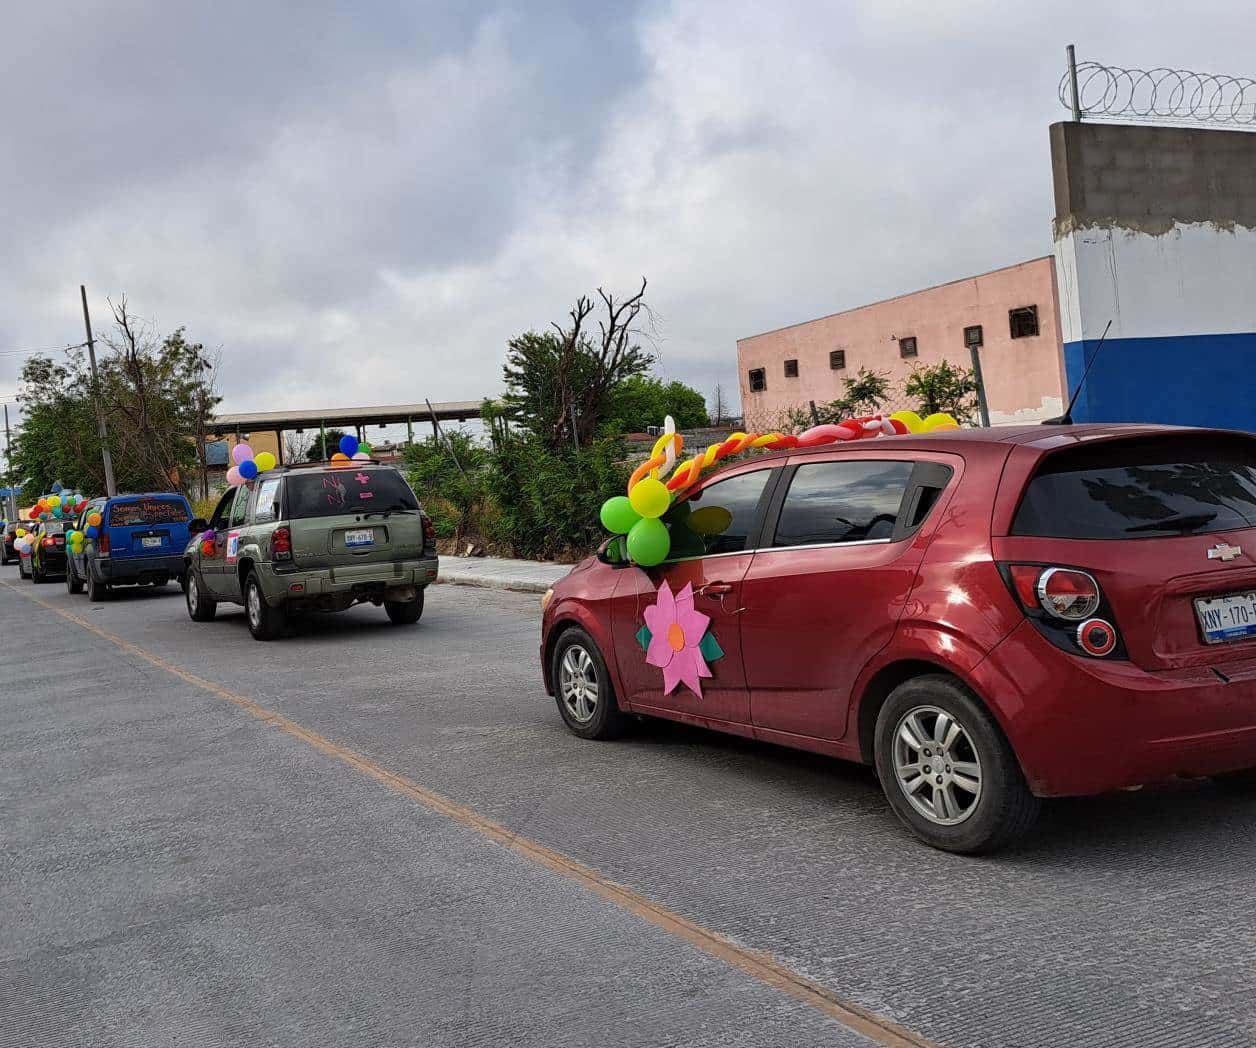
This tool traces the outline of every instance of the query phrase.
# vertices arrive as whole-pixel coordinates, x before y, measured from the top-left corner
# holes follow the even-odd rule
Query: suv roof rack
[[[335,466],[329,459],[324,461],[278,464],[266,472],[293,471],[307,469],[326,468]],[[364,460],[349,460],[359,466],[366,465],[383,465],[382,460],[372,458]],[[338,468],[351,468],[343,465]]]

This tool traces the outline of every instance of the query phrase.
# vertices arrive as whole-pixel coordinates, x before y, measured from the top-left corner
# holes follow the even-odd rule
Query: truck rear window
[[[392,510],[418,510],[418,502],[404,478],[395,470],[387,468],[349,469],[313,472],[292,472],[285,476],[286,514],[293,519]]]
[[[189,520],[187,509],[181,499],[147,499],[134,502],[117,503],[110,506],[108,525],[112,527],[123,527],[182,523]]]
[[[1011,527],[1013,535],[1084,539],[1125,539],[1216,532],[1256,526],[1256,441],[1225,435],[1203,435],[1106,442],[1050,454],[1027,487]]]

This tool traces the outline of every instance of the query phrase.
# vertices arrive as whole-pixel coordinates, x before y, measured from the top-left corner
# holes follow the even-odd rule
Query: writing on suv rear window
[[[415,510],[419,508],[417,500],[406,482],[396,470],[384,468],[345,469],[327,471],[291,473],[286,476],[285,483],[288,517],[295,518],[330,516],[358,513]]]
[[[1172,536],[1256,527],[1256,442],[1235,438],[1203,435],[1196,437],[1149,438],[1103,443],[1051,455],[1028,485],[1012,524],[1013,535],[1085,539],[1123,539]]]
[[[189,519],[186,507],[180,500],[157,499],[114,504],[110,509],[109,525],[119,527],[182,523]]]

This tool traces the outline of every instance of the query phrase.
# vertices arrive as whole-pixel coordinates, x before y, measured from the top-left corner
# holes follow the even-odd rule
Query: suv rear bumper
[[[1256,767],[1256,658],[1222,664],[1225,681],[1207,666],[1175,671],[1147,672],[1128,661],[1108,661],[1068,655],[1051,646],[1026,620],[975,669],[972,683],[994,705],[1034,793],[1043,796],[1087,795],[1184,776],[1205,776]]]
[[[97,581],[110,585],[135,583],[154,580],[164,576],[168,579],[180,577],[185,572],[182,554],[166,554],[160,556],[138,557],[112,557],[88,558],[86,562],[89,571]]]
[[[267,603],[273,606],[290,601],[315,601],[320,597],[337,597],[371,590],[426,586],[435,582],[438,574],[438,558],[433,556],[424,559],[380,563],[375,571],[356,567],[349,578],[332,579],[333,570],[323,569],[304,571],[297,569],[284,569],[277,571],[270,562],[255,565]]]

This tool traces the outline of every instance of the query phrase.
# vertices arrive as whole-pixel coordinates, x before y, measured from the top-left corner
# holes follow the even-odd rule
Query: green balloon
[[[655,566],[667,558],[670,548],[670,536],[665,525],[657,519],[647,518],[638,521],[629,532],[627,538],[628,555],[633,562],[643,567]]]
[[[609,498],[603,504],[600,511],[600,518],[603,525],[608,531],[617,534],[626,534],[632,530],[636,524],[642,520],[641,516],[634,510],[628,498],[622,495]]]

